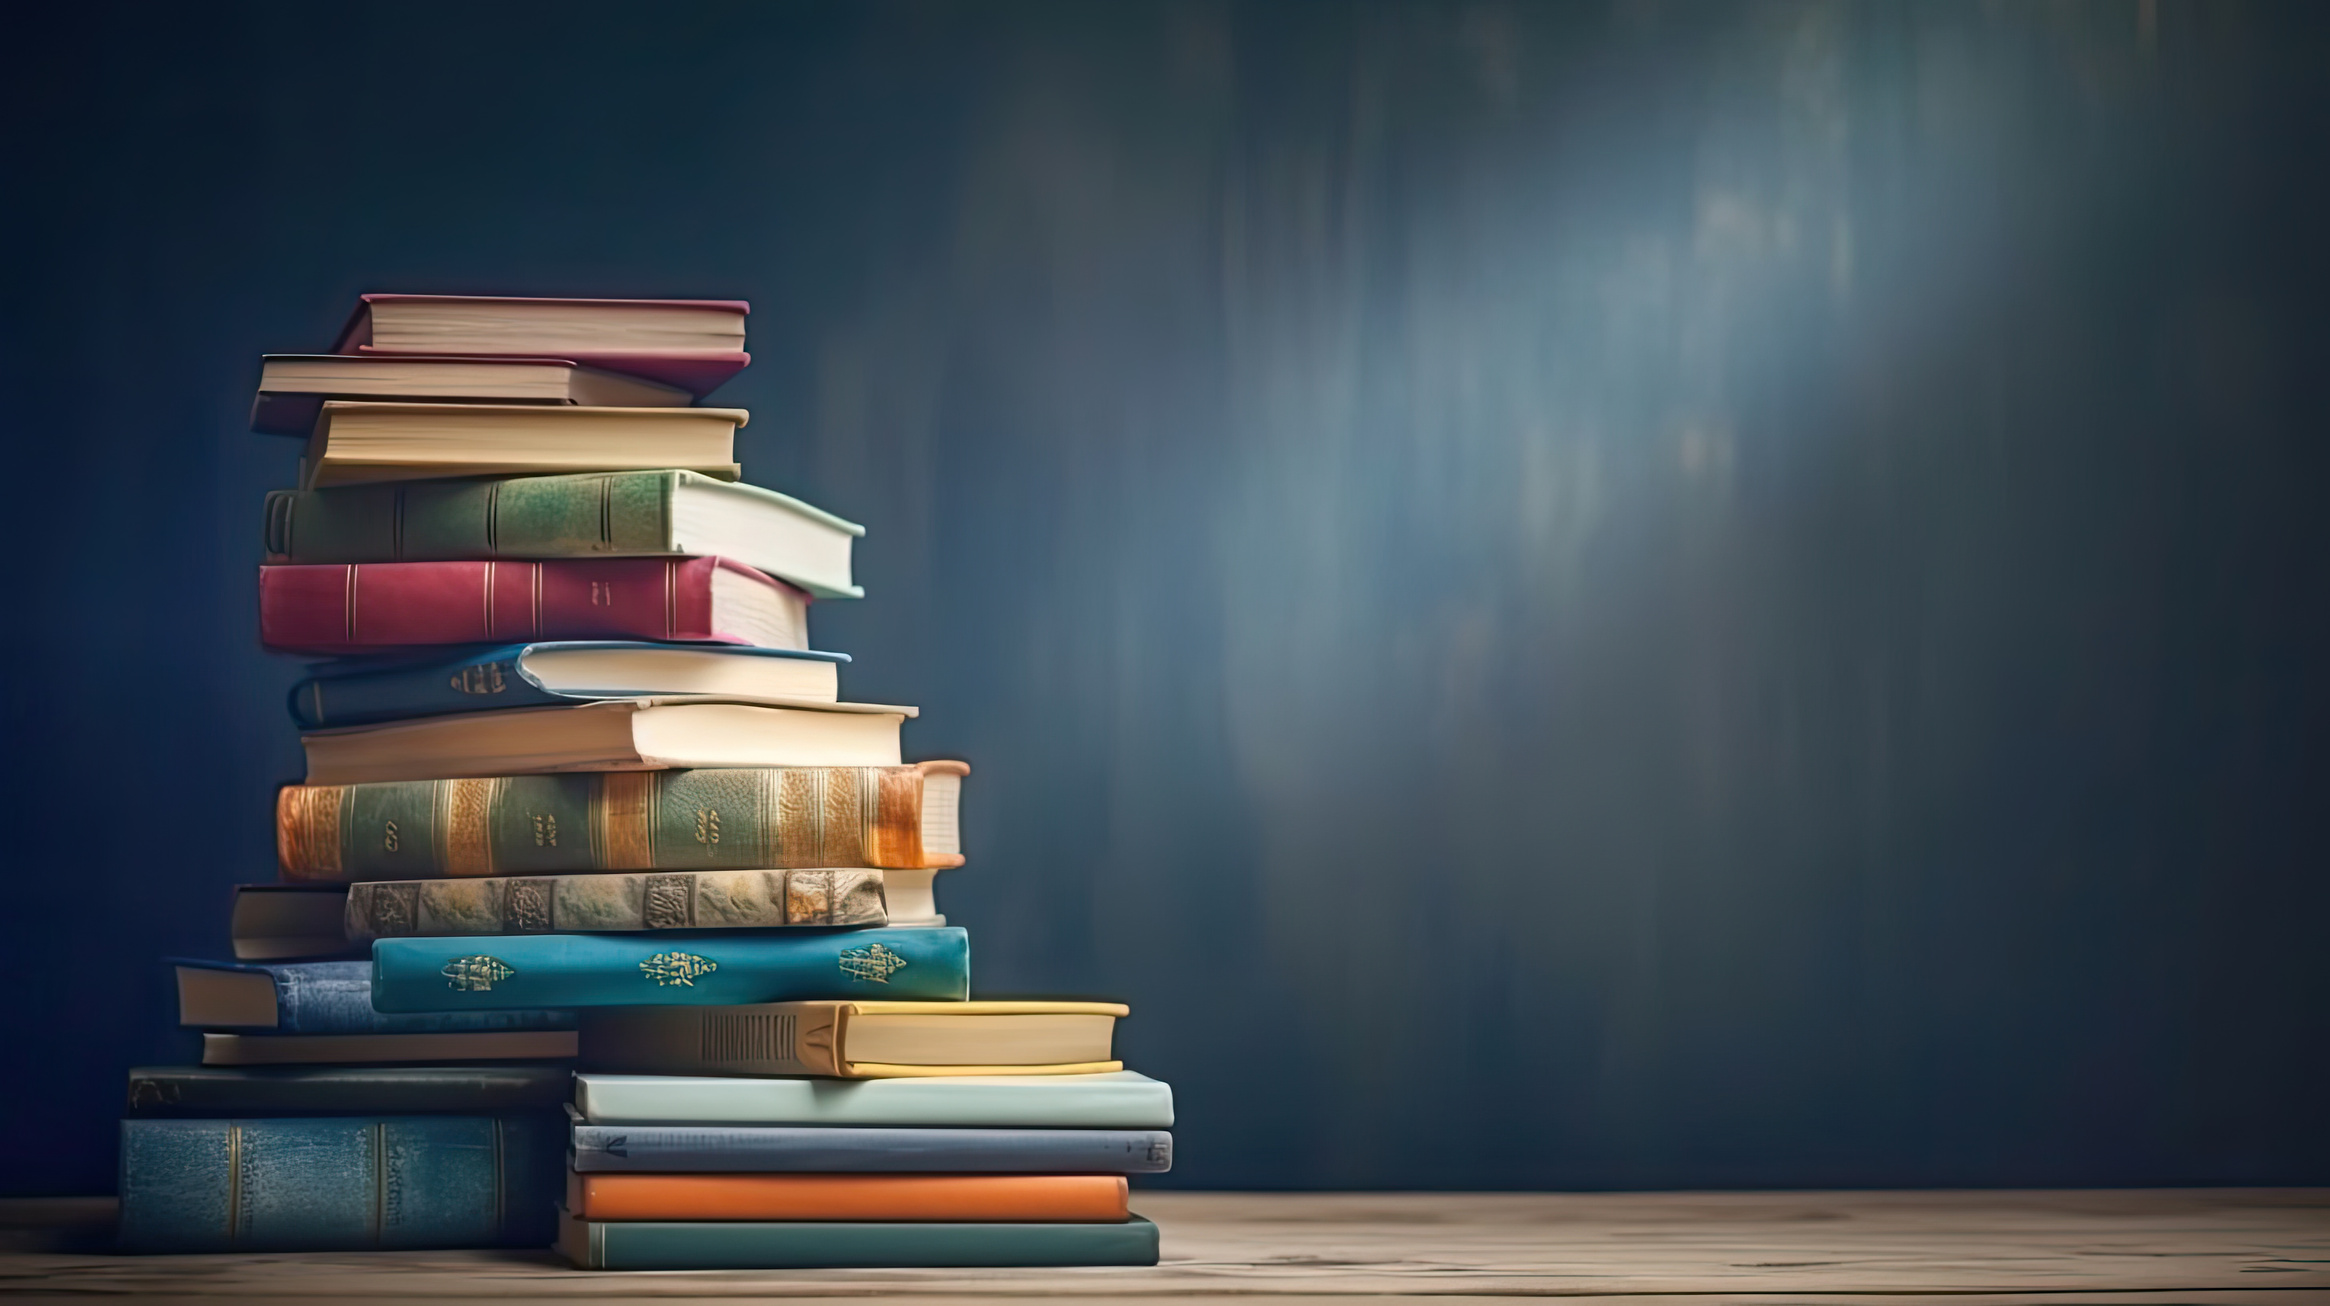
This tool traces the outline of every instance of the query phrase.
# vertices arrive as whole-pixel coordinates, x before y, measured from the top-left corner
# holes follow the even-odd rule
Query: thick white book
[[[1173,1125],[1170,1085],[1130,1071],[1079,1075],[1041,1076],[961,1076],[858,1080],[718,1077],[577,1073],[575,1108],[590,1123],[805,1124],[809,1125],[1163,1129]]]

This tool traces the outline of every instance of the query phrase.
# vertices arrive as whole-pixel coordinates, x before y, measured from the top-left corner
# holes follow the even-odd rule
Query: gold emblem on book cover
[[[846,949],[839,954],[839,967],[852,978],[887,984],[891,975],[909,964],[906,959],[878,942],[865,947]]]
[[[496,694],[503,692],[506,686],[502,663],[486,663],[464,667],[449,679],[450,687],[459,692],[473,695]]]
[[[440,973],[447,978],[449,987],[455,991],[478,992],[490,991],[497,982],[508,978],[516,973],[512,967],[495,957],[481,954],[454,958],[443,967]]]
[[[641,972],[660,986],[693,986],[695,980],[718,969],[717,963],[703,957],[680,952],[668,952],[655,955],[639,963]]]

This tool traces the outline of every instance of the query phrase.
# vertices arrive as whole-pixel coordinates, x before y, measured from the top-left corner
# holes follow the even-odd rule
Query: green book
[[[1123,1266],[1152,1266],[1159,1261],[1157,1226],[1138,1216],[1121,1223],[781,1222],[601,1222],[577,1219],[562,1209],[558,1248],[577,1268],[622,1270]]]
[[[321,489],[271,492],[266,505],[266,550],[275,560],[299,564],[690,555],[726,557],[795,584],[820,597],[861,597],[851,577],[851,548],[864,528],[785,495],[683,469],[474,479],[368,483]]]

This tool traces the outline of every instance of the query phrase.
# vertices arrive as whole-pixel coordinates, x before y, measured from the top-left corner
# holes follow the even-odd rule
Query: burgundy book
[[[555,358],[677,386],[701,398],[750,363],[743,349],[748,302],[733,300],[585,299],[385,294],[365,294],[329,353]]]
[[[260,573],[261,638],[269,648],[316,653],[356,653],[404,646],[558,640],[703,641],[805,650],[808,594],[726,558],[694,557],[503,561],[460,561],[261,566]]]

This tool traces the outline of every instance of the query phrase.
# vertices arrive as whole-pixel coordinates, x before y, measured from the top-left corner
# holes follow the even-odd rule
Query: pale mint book
[[[755,1078],[577,1073],[574,1105],[588,1123],[898,1126],[984,1128],[1169,1129],[1174,1121],[1170,1086],[1132,1071],[1076,1075],[940,1076],[847,1081],[803,1078]]]

